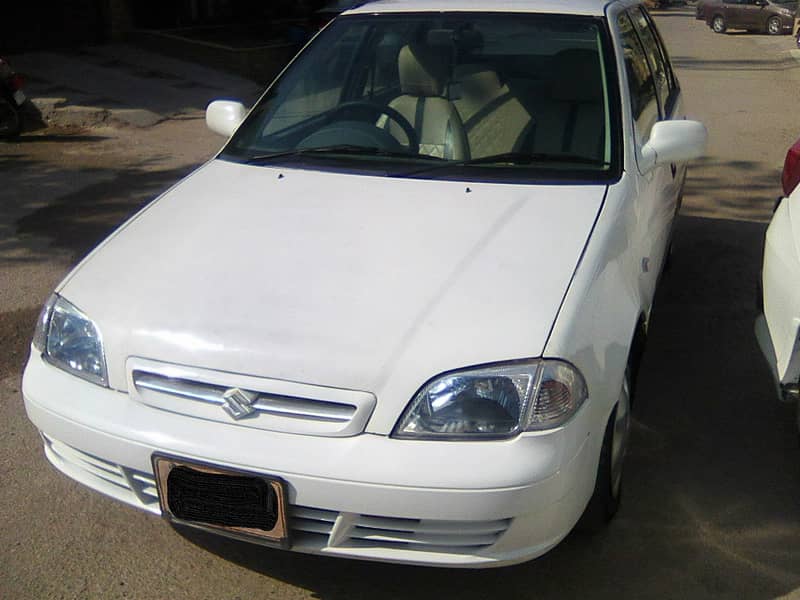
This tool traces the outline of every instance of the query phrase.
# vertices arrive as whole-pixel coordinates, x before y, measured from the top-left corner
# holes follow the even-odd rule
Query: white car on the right
[[[800,139],[788,150],[783,173],[783,186],[786,197],[780,200],[767,230],[764,252],[762,280],[763,298],[763,314],[759,315],[756,324],[756,332],[760,346],[771,368],[780,398],[788,402],[797,402],[800,394],[800,188],[796,185],[800,180]],[[800,409],[798,415],[798,427],[800,427]]]

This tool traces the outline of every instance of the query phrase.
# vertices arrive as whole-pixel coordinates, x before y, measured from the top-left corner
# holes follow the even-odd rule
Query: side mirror
[[[699,158],[704,155],[707,141],[707,130],[701,122],[686,120],[671,120],[656,123],[652,129],[650,139],[643,147],[641,153],[642,163],[639,168],[645,173],[658,165],[674,163],[682,163]]]
[[[764,7],[768,5],[768,4],[767,0],[755,0],[755,5],[759,6],[760,7]]]
[[[230,137],[235,131],[241,123],[246,115],[247,110],[243,104],[235,101],[222,100],[218,100],[210,103],[206,110],[206,124],[210,130],[226,137]]]

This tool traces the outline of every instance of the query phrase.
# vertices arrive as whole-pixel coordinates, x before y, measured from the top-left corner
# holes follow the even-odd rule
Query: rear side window
[[[620,14],[618,24],[624,57],[632,109],[640,144],[647,141],[651,128],[659,120],[659,108],[657,100],[657,94],[652,71],[643,47],[628,15]]]
[[[655,35],[647,19],[642,11],[638,9],[631,10],[631,16],[636,30],[642,43],[653,77],[661,109],[662,116],[666,115],[668,103],[670,96],[670,80],[662,52]]]

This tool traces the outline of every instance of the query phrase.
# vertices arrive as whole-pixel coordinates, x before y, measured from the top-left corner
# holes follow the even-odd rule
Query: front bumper
[[[42,433],[47,457],[59,470],[89,487],[154,514],[160,514],[151,465],[151,454],[158,452],[225,467],[279,476],[287,482],[292,550],[338,556],[403,563],[485,568],[522,562],[545,553],[567,535],[580,516],[593,490],[601,436],[590,435],[588,402],[568,425],[553,432],[520,436],[513,440],[493,442],[443,442],[403,441],[370,434],[333,438],[269,432],[182,416],[143,405],[125,393],[95,386],[60,371],[33,355],[26,368],[22,391],[29,417]]]

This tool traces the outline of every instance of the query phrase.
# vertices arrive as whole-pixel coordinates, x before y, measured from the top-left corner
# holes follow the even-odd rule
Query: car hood
[[[112,388],[126,389],[126,360],[132,356],[195,367],[374,393],[379,400],[372,424],[385,431],[424,381],[439,373],[466,366],[541,355],[556,316],[603,201],[606,186],[513,185],[387,178],[246,165],[214,160],[194,173],[132,219],[91,255],[62,286],[60,293],[96,321],[103,336]]]

